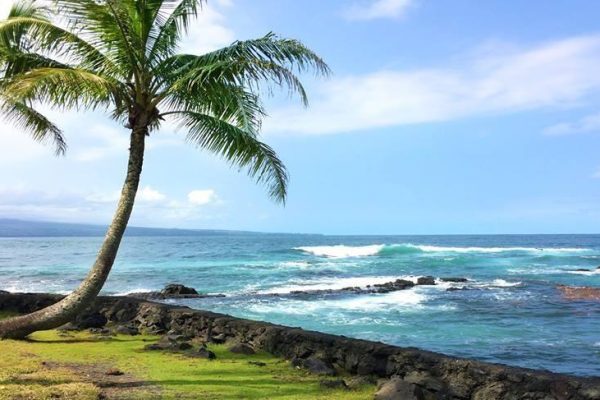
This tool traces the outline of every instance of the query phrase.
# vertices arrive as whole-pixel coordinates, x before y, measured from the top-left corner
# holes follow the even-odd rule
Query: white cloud
[[[148,202],[160,202],[166,199],[167,197],[166,195],[154,189],[149,186],[145,186],[138,191],[137,195],[137,199],[141,201]]]
[[[564,122],[550,126],[544,129],[543,133],[547,135],[557,136],[574,134],[595,132],[600,131],[600,113],[588,115],[575,122]]]
[[[102,125],[95,125],[88,129],[87,128],[86,136],[88,136],[96,142],[100,143],[97,145],[93,145],[79,149],[75,152],[74,157],[77,161],[82,161],[86,162],[99,160],[115,154],[123,154],[127,152],[129,145],[129,139],[125,130],[121,131],[113,127]]]
[[[370,0],[367,2],[364,1],[360,4],[355,4],[345,10],[344,15],[348,20],[368,20],[380,18],[396,18],[401,17],[414,2],[414,0]]]
[[[205,4],[200,11],[197,20],[192,22],[187,36],[184,40],[181,47],[181,52],[196,54],[201,54],[219,49],[232,43],[235,39],[235,32],[225,25],[226,20],[225,16],[221,13],[220,8],[228,8],[233,6],[232,0],[218,0],[215,7],[212,2]]]
[[[215,191],[211,189],[207,189],[205,190],[194,190],[189,193],[187,197],[190,204],[197,206],[201,206],[206,205],[213,202],[217,200],[217,197]]]
[[[13,1],[9,0],[0,0],[0,20],[4,19],[8,17],[8,14],[13,5]]]
[[[563,107],[574,104],[585,96],[600,89],[600,35],[564,39],[524,50],[496,52],[467,58],[457,65],[452,67],[409,70],[386,70],[363,75],[337,77],[312,91],[311,108],[307,111],[291,107],[275,110],[265,124],[265,130],[269,132],[291,132],[311,134],[339,133],[373,128],[443,121],[472,116],[506,113],[550,107]]]
[[[69,222],[108,223],[112,217],[116,203],[120,194],[119,190],[85,192],[69,190],[58,188],[52,191],[33,189],[24,185],[18,185],[9,187],[0,187],[0,217],[62,221]],[[201,221],[217,217],[213,210],[208,214],[204,212],[205,208],[219,205],[217,194],[212,189],[191,191],[186,201],[172,198],[150,186],[145,186],[139,190],[132,220],[132,224],[139,223],[150,226],[180,226],[192,221]]]

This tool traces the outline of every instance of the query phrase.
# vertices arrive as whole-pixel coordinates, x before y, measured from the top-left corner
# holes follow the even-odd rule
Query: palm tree
[[[157,133],[165,116],[175,120],[187,131],[187,141],[221,156],[233,166],[246,169],[255,180],[267,186],[269,195],[278,202],[285,202],[288,178],[285,167],[272,148],[259,140],[258,136],[265,113],[260,96],[265,88],[285,87],[306,104],[307,98],[298,74],[309,70],[325,76],[330,72],[323,60],[298,41],[281,38],[271,33],[259,39],[235,42],[228,47],[201,55],[177,54],[178,43],[202,7],[204,0],[53,0],[50,7],[43,7],[31,1],[20,0],[12,9],[8,18],[0,23],[0,110],[5,116],[30,132],[36,141],[53,141],[59,154],[64,153],[66,146],[60,129],[33,107],[41,104],[62,110],[87,109],[106,111],[130,131],[129,161],[125,180],[115,214],[90,272],[77,289],[58,303],[33,313],[0,322],[0,338],[23,338],[35,331],[55,328],[71,320],[91,304],[105,283],[115,259],[133,207],[141,174],[146,140]]]

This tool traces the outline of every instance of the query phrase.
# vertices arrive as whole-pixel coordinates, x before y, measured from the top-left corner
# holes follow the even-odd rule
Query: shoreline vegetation
[[[127,297],[99,297],[90,309],[72,323],[58,331],[36,333],[26,342],[0,341],[4,362],[0,399],[17,397],[1,397],[7,388],[29,394],[22,398],[43,398],[44,390],[74,390],[84,398],[196,398],[200,394],[206,398],[371,399],[478,399],[574,399],[590,400],[600,398],[600,377],[584,378],[456,358],[411,348],[405,348],[236,318],[225,315]],[[0,316],[34,311],[60,300],[63,296],[44,294],[15,294],[0,292]],[[125,397],[101,397],[102,389],[127,388]],[[82,374],[93,381],[76,378]],[[7,365],[24,370],[11,370]]]
[[[249,355],[234,354],[223,345],[212,345],[208,347],[216,358],[211,360],[188,356],[176,353],[143,351],[144,347],[157,340],[157,336],[141,335],[122,335],[106,336],[83,332],[46,331],[33,334],[29,341],[17,341],[9,340],[0,342],[0,400],[27,399],[199,399],[264,399],[269,398],[302,399],[370,399],[375,390],[373,385],[365,384],[351,390],[335,386],[338,382],[303,370],[291,368],[288,362],[264,353]],[[331,387],[327,387],[327,382],[332,382]]]

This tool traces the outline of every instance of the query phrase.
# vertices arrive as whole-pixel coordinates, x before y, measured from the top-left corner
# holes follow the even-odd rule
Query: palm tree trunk
[[[9,338],[20,339],[36,331],[53,329],[71,321],[91,304],[102,288],[111,270],[133,208],[141,174],[143,162],[146,135],[149,129],[145,126],[134,128],[131,134],[127,175],[122,189],[118,206],[93,266],[86,278],[75,291],[60,301],[44,309],[29,314],[0,321],[0,338],[5,339]]]

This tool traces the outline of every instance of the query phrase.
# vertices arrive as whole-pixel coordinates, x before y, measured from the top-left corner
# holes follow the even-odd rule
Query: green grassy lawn
[[[320,386],[321,377],[291,367],[288,362],[264,353],[248,356],[230,353],[223,344],[209,347],[217,356],[217,360],[198,359],[179,354],[143,350],[144,346],[155,341],[157,337],[145,336],[115,336],[111,338],[99,338],[87,333],[76,333],[65,336],[56,331],[34,333],[28,341],[0,341],[0,399],[96,399],[100,398],[121,399],[346,399],[371,399],[376,388],[367,385],[358,390],[326,389]],[[123,372],[122,376],[108,376],[105,372],[115,368]],[[264,362],[266,366],[252,365],[249,361]]]

